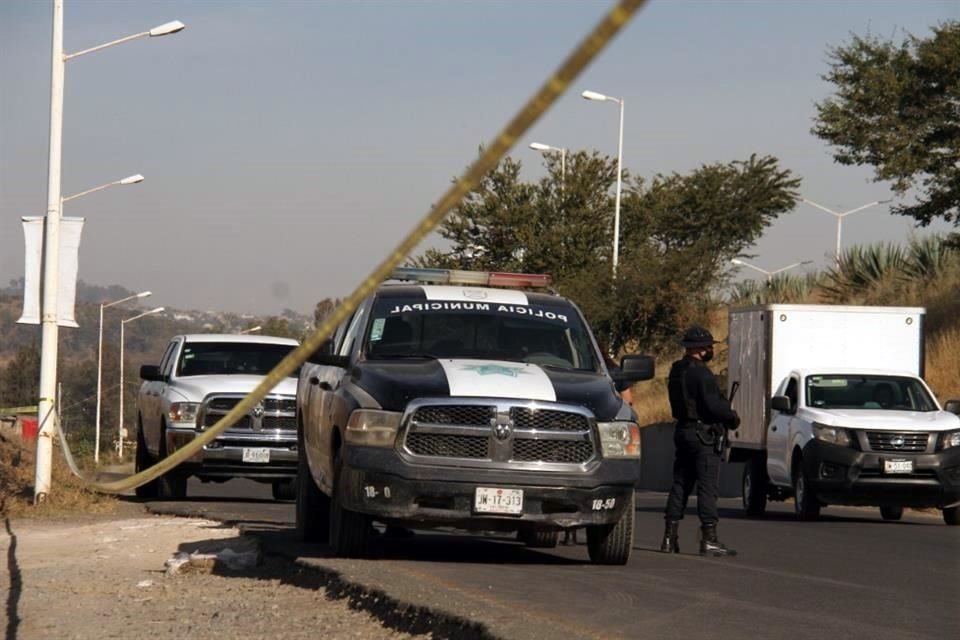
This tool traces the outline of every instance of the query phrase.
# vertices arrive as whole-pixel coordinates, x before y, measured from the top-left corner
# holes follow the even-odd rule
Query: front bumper
[[[960,504],[960,447],[934,453],[906,454],[862,452],[851,447],[843,447],[813,440],[805,447],[803,453],[804,470],[811,487],[821,501],[827,504],[862,506],[900,506],[920,508],[929,507],[941,508]],[[886,474],[882,472],[882,462],[884,458],[909,459],[913,461],[914,472],[909,474]]]
[[[295,477],[298,457],[296,434],[276,431],[259,432],[228,430],[176,468],[177,472],[206,479],[250,478],[260,480],[287,480]],[[191,427],[178,427],[171,425],[166,429],[167,451],[171,453],[189,444],[202,433]],[[244,449],[267,449],[268,462],[244,462]]]
[[[520,471],[417,465],[403,462],[394,450],[368,447],[346,447],[339,491],[346,509],[367,514],[382,520],[479,530],[516,530],[528,528],[566,528],[616,523],[631,501],[640,468],[638,460],[604,460],[589,473]],[[523,489],[522,512],[514,515],[478,513],[473,506],[477,487]]]

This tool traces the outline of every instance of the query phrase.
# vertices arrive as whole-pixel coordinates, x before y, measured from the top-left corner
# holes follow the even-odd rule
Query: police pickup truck
[[[560,295],[525,290],[550,285],[550,276],[403,268],[363,302],[301,370],[297,392],[298,452],[296,530],[305,541],[328,542],[338,556],[368,555],[374,521],[387,525],[513,532],[530,547],[555,547],[560,530],[586,527],[590,560],[603,564],[626,564],[631,550],[634,519],[634,485],[639,477],[640,435],[633,411],[617,393],[613,382],[635,382],[653,377],[653,360],[645,356],[625,356],[618,371],[610,372],[578,307]]]

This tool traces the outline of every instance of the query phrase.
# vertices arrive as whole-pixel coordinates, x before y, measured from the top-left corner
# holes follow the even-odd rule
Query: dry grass
[[[936,392],[941,403],[951,399],[960,399],[960,354],[960,325],[949,329],[942,330],[928,341],[926,353],[926,367],[925,378],[931,388]]]
[[[81,480],[73,476],[63,461],[59,450],[54,451],[51,492],[43,504],[34,506],[32,502],[34,475],[34,443],[24,443],[18,436],[0,433],[0,515],[23,517],[58,517],[64,515],[102,513],[111,513],[116,509],[117,501],[114,497],[94,492],[86,488]]]

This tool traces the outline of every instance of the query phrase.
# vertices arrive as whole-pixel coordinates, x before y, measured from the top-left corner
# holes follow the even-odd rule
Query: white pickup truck
[[[729,318],[729,365],[727,377],[742,424],[731,440],[729,462],[744,462],[743,505],[749,515],[763,515],[767,500],[793,499],[800,519],[816,520],[823,505],[878,506],[884,520],[900,520],[904,507],[940,508],[947,525],[960,524],[960,419],[955,413],[958,402],[947,403],[951,411],[943,410],[923,379],[923,308],[810,305],[765,305],[731,310]]]
[[[136,470],[141,471],[187,444],[217,422],[262,381],[263,377],[298,344],[295,340],[263,336],[216,334],[177,335],[171,339],[158,365],[144,365],[139,372],[143,380],[137,400],[137,437]],[[296,411],[296,377],[289,377],[272,390],[263,401],[194,456],[156,481],[143,485],[136,490],[139,497],[181,498],[186,497],[188,476],[195,476],[204,481],[222,482],[235,477],[242,477],[272,484],[275,499],[293,499],[297,460]]]

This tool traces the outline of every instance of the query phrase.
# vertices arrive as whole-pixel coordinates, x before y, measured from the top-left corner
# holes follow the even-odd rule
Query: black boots
[[[701,527],[702,535],[700,545],[700,555],[704,556],[708,555],[716,557],[733,556],[737,555],[736,551],[729,549],[717,540],[716,524],[708,524]]]
[[[679,553],[678,538],[678,521],[666,520],[663,540],[661,546],[660,551],[664,553]]]

